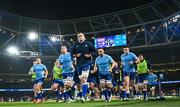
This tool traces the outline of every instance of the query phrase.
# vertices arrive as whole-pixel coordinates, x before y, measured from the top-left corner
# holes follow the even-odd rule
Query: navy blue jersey
[[[83,41],[85,42],[79,43],[79,42],[74,45],[71,51],[71,55],[73,58],[75,54],[81,54],[80,57],[77,58],[77,66],[81,66],[81,65],[90,63],[91,62],[91,58],[87,58],[83,55],[88,54],[89,54],[93,55],[97,53],[95,47],[92,45],[93,44],[87,41]]]

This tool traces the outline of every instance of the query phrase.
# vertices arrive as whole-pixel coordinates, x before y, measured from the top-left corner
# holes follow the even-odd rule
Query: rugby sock
[[[60,98],[60,95],[59,90],[55,90],[55,93],[58,99]]]
[[[90,93],[91,97],[94,97],[95,94],[94,91],[91,91],[91,95]]]
[[[43,97],[42,98],[42,93],[40,91],[37,95],[37,99],[42,99]]]
[[[42,98],[45,98],[45,94],[42,90],[41,94]]]
[[[109,99],[111,97],[112,93],[111,89],[107,89]]]
[[[126,91],[126,94],[127,98],[130,98],[131,96],[130,92],[128,91]]]
[[[123,91],[121,92],[122,98],[126,98],[127,97],[126,92],[127,91]]]
[[[67,92],[67,93],[70,99],[73,99],[72,95],[72,91],[70,90],[68,91]]]
[[[88,85],[89,84],[86,83],[82,84],[82,97],[84,97],[85,98],[87,93]]]
[[[66,91],[64,91],[63,94],[64,100],[67,100],[68,99],[68,95]]]
[[[138,90],[136,94],[138,98],[139,97],[141,96],[141,92],[139,91]]]
[[[105,96],[105,100],[108,100],[108,93],[106,89],[103,90],[103,95]]]
[[[63,100],[62,99],[63,95],[62,93],[59,93],[59,99]]]
[[[82,97],[82,92],[78,92],[77,97],[83,98]]]
[[[144,99],[148,98],[147,97],[147,91],[143,91]]]

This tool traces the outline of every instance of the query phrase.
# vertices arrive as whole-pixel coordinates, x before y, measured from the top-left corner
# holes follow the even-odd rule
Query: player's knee
[[[99,87],[100,85],[100,88],[105,88],[105,86],[106,88],[105,83],[100,83]]]
[[[89,87],[92,91],[94,89],[95,85],[94,83],[90,83],[90,87]]]
[[[124,86],[129,86],[129,82],[127,81],[125,81],[124,84]]]
[[[107,88],[112,88],[112,81],[110,80],[106,80],[106,84]]]

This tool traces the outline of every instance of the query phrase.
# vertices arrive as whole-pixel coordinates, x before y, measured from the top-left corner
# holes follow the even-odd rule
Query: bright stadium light
[[[29,38],[30,40],[34,40],[37,39],[38,35],[36,32],[30,32],[29,34]]]
[[[18,49],[16,47],[12,46],[13,47],[9,47],[7,50],[8,53],[18,55],[19,53]]]
[[[49,39],[53,42],[56,42],[57,41],[56,37],[52,37]]]
[[[60,40],[60,38],[56,36],[49,36],[50,40],[53,42],[61,41]]]

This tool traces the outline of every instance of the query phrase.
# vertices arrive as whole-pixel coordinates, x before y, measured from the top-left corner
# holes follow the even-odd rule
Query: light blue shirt
[[[110,74],[109,69],[110,71],[110,67],[114,60],[113,61],[112,57],[106,54],[105,53],[102,57],[100,56],[97,57],[95,61],[95,63],[98,67],[98,69],[99,73],[106,74]]]
[[[156,75],[152,73],[150,73],[147,77],[148,82],[156,82],[157,80],[157,75]]]
[[[47,69],[45,65],[41,64],[36,64],[33,66],[33,70],[36,74],[36,80],[44,78],[45,74],[45,72]]]
[[[125,53],[121,55],[121,60],[123,67],[123,72],[135,72],[136,70],[135,69],[135,65],[134,64],[130,64],[130,62],[133,62],[137,60],[138,59],[136,55],[133,53],[130,52],[126,54]]]
[[[67,54],[63,54],[59,56],[59,60],[62,65],[63,74],[64,73],[73,72],[73,63],[72,58],[70,53],[65,53]]]

